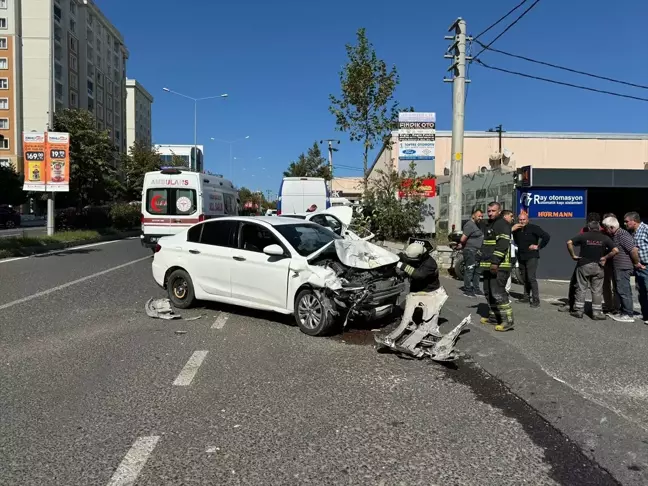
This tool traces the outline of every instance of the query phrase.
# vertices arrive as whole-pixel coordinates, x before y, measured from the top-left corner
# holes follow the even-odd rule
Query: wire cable
[[[476,43],[490,51],[514,58],[519,59],[538,64],[569,72],[594,78],[637,88],[648,89],[648,86],[611,78],[586,72],[546,62],[511,53],[486,46],[477,40]]]
[[[592,92],[630,99],[648,102],[648,98],[645,98],[619,93],[583,86],[536,76],[496,67],[485,64],[482,60],[478,60],[477,63],[485,68],[497,71],[515,75],[531,79],[543,81],[550,83],[584,90]]]
[[[528,0],[524,0],[516,6],[499,19],[484,30],[472,39],[475,41],[485,34],[504,20],[511,14],[516,10],[525,4]]]
[[[474,61],[485,51],[515,25],[529,12],[538,4],[540,0],[535,0],[533,4],[532,4],[521,14],[510,24],[498,35],[484,48],[475,56],[473,57],[472,61]]]

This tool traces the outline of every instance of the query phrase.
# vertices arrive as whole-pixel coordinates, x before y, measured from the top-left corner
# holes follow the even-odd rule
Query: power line
[[[493,44],[500,38],[518,22],[539,3],[540,0],[535,0],[533,4],[532,4],[521,14],[510,24],[497,36],[484,48],[475,56],[471,59],[474,61],[489,47]]]
[[[477,40],[476,43],[488,50],[511,57],[546,66],[562,70],[573,73],[611,82],[629,86],[644,89],[648,89],[648,86],[615,79],[590,73],[542,61],[511,53],[486,46]]]
[[[472,39],[475,41],[483,35],[485,34],[504,20],[512,13],[526,3],[529,0],[524,0],[521,2],[516,6],[499,19],[484,30]]]
[[[536,76],[496,67],[488,65],[478,59],[477,63],[486,68],[489,69],[532,79],[543,81],[554,84],[580,89],[588,91],[620,97],[635,100],[648,102],[648,98],[645,98],[629,95],[583,86]]]

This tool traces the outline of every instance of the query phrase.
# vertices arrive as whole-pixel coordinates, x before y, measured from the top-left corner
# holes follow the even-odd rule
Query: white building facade
[[[150,146],[152,139],[152,122],[151,111],[153,100],[152,96],[136,79],[126,79],[126,140],[127,148],[130,149],[136,141]]]

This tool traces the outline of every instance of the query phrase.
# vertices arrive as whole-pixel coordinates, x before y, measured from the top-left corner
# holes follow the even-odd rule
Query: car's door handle
[[[246,259],[244,257],[238,256],[233,256],[233,259],[237,261],[245,261]]]
[[[200,251],[199,250],[191,249],[190,248],[189,253],[196,254],[200,254]]]

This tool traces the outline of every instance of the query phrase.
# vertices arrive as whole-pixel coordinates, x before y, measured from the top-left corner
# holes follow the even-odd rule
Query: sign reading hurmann
[[[406,170],[411,162],[415,161],[416,173],[421,176],[435,173],[435,147],[436,113],[432,112],[401,112],[398,119],[399,171]]]

